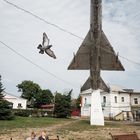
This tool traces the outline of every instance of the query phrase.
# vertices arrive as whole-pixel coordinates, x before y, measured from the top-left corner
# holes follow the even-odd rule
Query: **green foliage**
[[[5,100],[4,100],[3,96],[4,97],[3,93],[2,93],[4,90],[1,80],[1,74],[0,77],[0,120],[10,120],[14,118],[14,116],[12,114],[12,103],[9,102]]]
[[[29,110],[16,110],[16,112],[14,113],[16,116],[27,117],[31,114],[31,111]]]
[[[53,102],[54,97],[52,93],[49,89],[45,90],[42,90],[41,92],[36,99],[35,104],[36,107],[40,107],[42,105],[54,103]]]
[[[28,101],[28,107],[33,108],[35,107],[38,108],[42,105],[47,104],[53,103],[53,98],[54,98],[52,93],[49,89],[43,90],[40,88],[40,86],[32,81],[28,81],[26,80],[16,86],[18,87],[18,88],[21,93],[21,97],[27,99]]]
[[[52,92],[48,89],[46,90],[42,90],[42,104],[49,104],[53,103],[54,96],[53,96]]]
[[[2,92],[4,91],[4,90],[1,80],[1,74],[0,77],[0,100],[3,99],[4,96]]]
[[[76,108],[79,109],[81,108],[80,103],[81,105],[81,97],[80,94],[76,100]]]
[[[28,107],[34,107],[35,101],[38,97],[39,99],[40,93],[41,95],[41,90],[40,86],[32,81],[29,80],[29,81],[26,80],[16,86],[18,87],[18,88],[21,93],[21,97],[27,99],[28,101]]]
[[[80,110],[81,106],[80,107],[81,101],[81,96],[80,95],[76,98],[78,99],[73,99],[72,102],[72,107],[73,109],[77,109]]]
[[[65,95],[66,94],[62,95],[61,93],[57,93],[55,96],[55,106],[54,113],[56,117],[61,118],[66,118],[71,116],[71,95],[72,89],[70,92]]]
[[[40,86],[32,81],[29,80],[29,81],[26,80],[24,81],[20,84],[17,85],[18,88],[21,93],[22,91],[22,93],[21,97],[27,99],[29,102],[32,98],[36,98],[41,91],[41,90]]]
[[[48,111],[40,109],[34,108],[36,109],[30,109],[32,110],[27,109],[25,110],[21,109],[23,110],[19,109],[14,109],[13,112],[15,116],[26,117],[30,117],[28,116],[33,117],[44,117],[48,116],[46,117],[50,116],[48,117],[52,116],[53,111],[52,113],[52,111]]]
[[[53,112],[51,111],[39,109],[34,109],[30,111],[31,116],[34,117],[51,117]]]
[[[14,119],[14,115],[12,113],[12,103],[9,102],[5,100],[0,100],[0,120],[9,120]]]

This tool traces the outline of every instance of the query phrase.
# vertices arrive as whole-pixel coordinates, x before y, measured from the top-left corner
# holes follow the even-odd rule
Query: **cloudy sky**
[[[75,97],[79,94],[80,88],[88,77],[89,75],[89,71],[74,71],[66,70],[73,57],[73,53],[77,51],[82,41],[82,40],[36,18],[25,12],[18,9],[2,0],[0,0],[0,41],[8,45],[7,47],[0,42],[0,73],[2,76],[2,81],[7,92],[20,96],[20,92],[18,94],[16,85],[20,83],[24,80],[31,80],[39,84],[42,89],[51,89],[53,93],[54,91],[64,92],[73,89],[73,96]],[[103,71],[101,74],[105,82],[108,84],[118,85],[127,88],[135,89],[135,91],[140,91],[140,32],[139,28],[140,20],[140,13],[139,9],[140,5],[140,0],[103,0],[103,30],[117,53],[119,51],[120,59],[125,68],[125,72],[111,71]],[[60,0],[38,0],[8,0],[8,1],[21,7],[35,14],[49,22],[69,31],[80,37],[84,38],[89,29],[90,11],[90,0]],[[50,38],[50,42],[53,46],[53,50],[58,58],[55,60],[46,55],[39,54],[37,48],[38,44],[42,42],[42,32],[46,32]],[[26,58],[26,60],[8,48],[9,47],[11,48]]]

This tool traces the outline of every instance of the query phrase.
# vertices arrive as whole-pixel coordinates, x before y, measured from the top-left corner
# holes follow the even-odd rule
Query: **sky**
[[[67,70],[68,67],[73,57],[73,53],[76,53],[82,42],[81,39],[61,30],[56,27],[46,23],[25,12],[18,9],[2,0],[0,0],[0,41],[4,43],[9,47],[4,46],[1,42],[0,45],[0,74],[2,77],[2,81],[3,85],[9,93],[20,96],[20,94],[16,86],[25,80],[31,80],[40,85],[42,89],[49,89],[53,92],[57,91],[62,93],[73,89],[72,97],[77,97],[80,92],[80,88],[85,82],[89,75],[89,70]],[[125,69],[125,71],[101,71],[101,75],[106,84],[113,85],[118,85],[125,88],[133,89],[136,91],[140,91],[140,34],[139,26],[140,22],[140,13],[139,9],[140,5],[140,0],[102,0],[102,28],[114,49],[116,53],[119,52],[119,58]],[[29,11],[45,20],[62,28],[82,38],[84,38],[89,30],[90,22],[90,0],[60,0],[38,0],[7,0],[10,2],[19,6],[28,11]],[[39,54],[37,48],[38,44],[42,43],[42,35],[45,31],[50,39],[50,43],[53,45],[52,50],[55,52],[57,59],[55,60],[46,55]],[[29,62],[8,48],[11,48],[29,60]]]

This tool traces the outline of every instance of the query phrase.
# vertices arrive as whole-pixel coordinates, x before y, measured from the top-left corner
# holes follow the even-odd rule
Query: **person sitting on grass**
[[[41,136],[39,136],[38,140],[49,140],[49,139],[45,130],[41,131]]]
[[[31,134],[31,136],[25,139],[28,140],[37,140],[37,139],[36,135],[34,131],[32,131]]]

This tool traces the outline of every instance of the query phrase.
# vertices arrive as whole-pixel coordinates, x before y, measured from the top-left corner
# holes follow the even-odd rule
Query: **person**
[[[36,135],[34,131],[32,131],[31,134],[31,136],[25,139],[28,140],[37,140],[37,139]]]
[[[39,136],[38,140],[49,140],[49,139],[45,130],[42,130],[41,132],[41,136]]]

